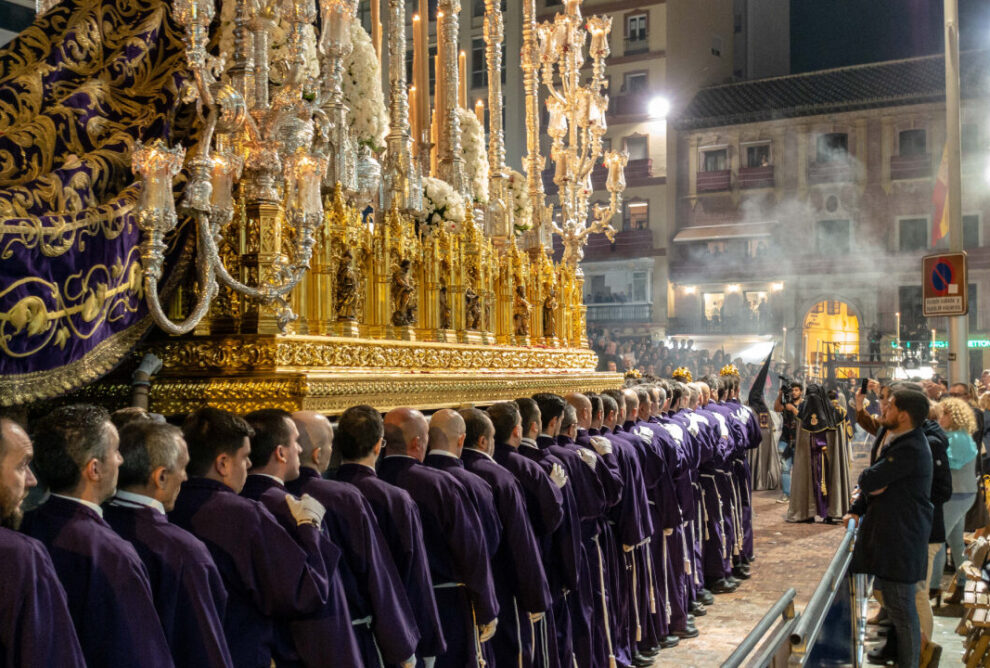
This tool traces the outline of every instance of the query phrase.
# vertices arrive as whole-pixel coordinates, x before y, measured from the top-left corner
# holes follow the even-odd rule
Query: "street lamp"
[[[656,96],[649,101],[647,109],[649,117],[652,119],[665,119],[670,111],[670,102],[665,96]]]

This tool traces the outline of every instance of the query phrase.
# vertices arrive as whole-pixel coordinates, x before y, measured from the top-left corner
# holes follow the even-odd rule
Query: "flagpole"
[[[947,203],[949,218],[949,247],[951,251],[961,251],[963,244],[961,213],[961,170],[960,85],[957,0],[944,0],[946,97],[946,134],[948,165],[948,196]],[[967,343],[968,337],[968,316],[949,317],[948,340],[948,369],[950,383],[968,383],[969,368]]]

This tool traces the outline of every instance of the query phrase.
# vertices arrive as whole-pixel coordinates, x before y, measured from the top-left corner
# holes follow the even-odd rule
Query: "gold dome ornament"
[[[639,380],[642,377],[642,373],[638,369],[632,368],[625,372],[625,379]]]
[[[730,363],[723,366],[718,374],[721,376],[730,376],[734,375],[738,376],[739,372],[736,366]]]
[[[673,371],[672,378],[681,382],[687,383],[691,383],[693,379],[691,373],[689,369],[685,367],[679,367]]]

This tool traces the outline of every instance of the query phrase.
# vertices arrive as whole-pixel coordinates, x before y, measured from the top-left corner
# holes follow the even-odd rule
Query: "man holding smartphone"
[[[784,382],[775,401],[774,410],[782,414],[782,429],[778,447],[782,460],[782,495],[777,503],[785,503],[789,500],[790,492],[791,472],[796,434],[797,417],[803,398],[803,388],[799,382]]]

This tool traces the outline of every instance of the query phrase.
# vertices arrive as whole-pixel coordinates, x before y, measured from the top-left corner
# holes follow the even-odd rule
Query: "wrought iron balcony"
[[[731,183],[731,170],[725,169],[726,170],[703,171],[697,173],[697,192],[713,192],[729,190]]]
[[[641,36],[631,37],[625,37],[625,42],[624,55],[629,56],[648,52],[649,50],[648,38],[645,34]]]
[[[587,323],[616,322],[650,322],[652,318],[652,303],[639,302],[641,303],[621,303],[587,304]]]
[[[740,188],[761,188],[774,187],[775,183],[774,168],[771,164],[767,166],[747,167],[739,169],[738,176],[738,180]]]
[[[931,154],[924,154],[899,156],[891,156],[890,161],[890,169],[891,179],[896,180],[900,180],[926,178],[930,177],[932,173],[932,163]]]

